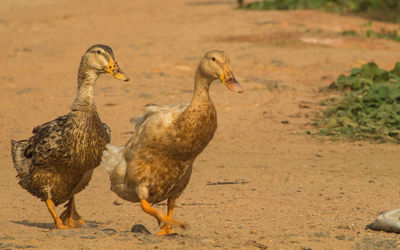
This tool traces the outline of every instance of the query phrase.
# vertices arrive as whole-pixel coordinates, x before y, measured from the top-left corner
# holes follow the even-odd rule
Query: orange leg
[[[162,230],[156,235],[174,235],[178,234],[176,232],[172,230],[171,226],[169,224],[165,224],[161,226]],[[169,198],[167,204],[167,217],[171,219],[172,219],[172,216],[175,204],[175,198]]]
[[[54,221],[56,228],[61,229],[65,229],[69,228],[68,226],[64,225],[62,221],[57,215],[55,211],[55,206],[54,202],[50,199],[48,199],[44,202],[46,202],[46,205],[51,215],[54,220]]]
[[[75,202],[74,201],[74,197],[72,197],[66,205],[66,210],[61,214],[60,218],[63,222],[66,225],[72,228],[79,228],[86,223],[81,219],[81,217],[76,210]]]
[[[168,215],[165,214],[161,211],[157,209],[152,208],[148,202],[144,199],[142,199],[141,202],[141,206],[143,211],[151,215],[157,219],[159,223],[163,223],[162,230],[158,235],[163,235],[174,234],[175,232],[171,230],[170,224],[171,225],[177,225],[181,227],[181,228],[185,228],[186,224],[173,219],[172,218],[173,208],[175,203],[175,199],[169,199],[168,202]],[[164,225],[166,228],[168,229],[164,229]]]

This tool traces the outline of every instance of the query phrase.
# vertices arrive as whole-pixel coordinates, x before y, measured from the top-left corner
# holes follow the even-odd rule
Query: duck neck
[[[198,68],[195,75],[194,84],[194,92],[193,97],[191,103],[188,108],[195,109],[199,108],[200,107],[212,105],[212,102],[209,95],[209,91],[210,85],[213,79],[209,78],[206,77],[201,74],[199,68]]]
[[[94,96],[94,89],[95,83],[98,77],[98,73],[93,70],[89,69],[85,67],[81,64],[81,65],[78,72],[78,91],[77,96],[73,104],[72,109],[73,110],[80,110],[82,111],[95,109]]]
[[[184,146],[177,150],[184,155],[187,153],[187,157],[191,158],[192,157],[199,154],[209,142],[213,136],[217,126],[217,116],[215,108],[209,96],[209,87],[214,78],[206,77],[197,70],[195,77],[195,84],[193,97],[190,104],[183,113],[182,113],[177,121],[177,125],[179,129],[180,133],[176,134],[178,138],[180,138]]]
[[[199,69],[197,69],[195,76],[194,88],[194,92],[193,97],[190,104],[182,114],[180,117],[179,122],[181,129],[187,128],[191,128],[196,125],[191,123],[202,119],[207,116],[214,112],[215,109],[209,95],[209,88],[211,83],[213,79],[206,77],[200,73]]]

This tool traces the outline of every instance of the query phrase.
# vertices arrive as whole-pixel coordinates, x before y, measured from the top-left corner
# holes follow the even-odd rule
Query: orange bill
[[[111,57],[108,65],[104,70],[108,72],[114,77],[117,79],[125,81],[129,81],[129,79],[122,71],[119,67],[116,61],[114,61]]]
[[[229,89],[236,92],[241,93],[244,91],[242,87],[235,78],[231,70],[224,66],[224,68],[223,72],[220,77],[221,82]]]

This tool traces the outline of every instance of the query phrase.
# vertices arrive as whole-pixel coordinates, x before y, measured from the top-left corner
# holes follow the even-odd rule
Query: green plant
[[[372,27],[372,22],[370,21],[366,23],[365,23],[361,29],[360,33],[357,32],[353,30],[346,30],[339,33],[340,34],[344,36],[361,36],[375,38],[379,38],[388,39],[400,42],[400,24],[398,29],[390,30],[381,29],[381,31],[379,32],[373,30]]]
[[[328,89],[334,89],[339,91],[343,94],[336,98],[329,99],[322,103],[328,107],[317,117],[316,123],[320,128],[320,135],[341,136],[346,136],[355,139],[368,139],[381,142],[390,141],[400,143],[400,62],[396,63],[395,67],[390,72],[379,68],[376,64],[371,62],[363,65],[359,68],[353,68],[348,76],[343,75],[339,76],[337,80],[330,85]]]
[[[396,22],[400,21],[400,1],[396,0],[261,0],[249,3],[240,7],[242,8],[252,10],[281,10],[304,9],[320,9],[337,13],[351,13],[364,16],[373,19],[384,21]]]
[[[328,5],[332,8],[333,8],[338,5],[333,3],[336,2],[344,3],[346,1],[335,0],[337,1],[327,0],[271,0],[273,1],[264,0],[262,1],[258,1],[250,3],[244,6],[244,8],[248,9],[252,9],[275,10],[281,10],[302,9],[306,9],[323,8]]]

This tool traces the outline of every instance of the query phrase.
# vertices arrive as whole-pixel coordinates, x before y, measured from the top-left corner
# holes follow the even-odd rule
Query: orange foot
[[[157,232],[157,235],[162,236],[173,236],[178,234],[170,228],[172,227],[168,225],[164,225],[163,224],[162,229],[158,234]]]
[[[82,227],[85,223],[76,210],[74,199],[75,198],[71,198],[71,199],[66,205],[66,210],[61,214],[60,219],[62,220],[63,224],[71,228],[78,228]]]
[[[78,228],[82,227],[85,223],[82,219],[74,219],[70,217],[68,217],[63,219],[63,224],[67,226],[67,228]]]
[[[69,225],[65,225],[58,217],[58,221],[57,218],[55,221],[55,225],[57,229],[69,229],[70,227]]]
[[[55,225],[57,229],[67,229],[71,227],[64,225],[62,221],[57,215],[55,211],[55,205],[52,199],[46,199],[46,205],[51,215],[54,220]]]

